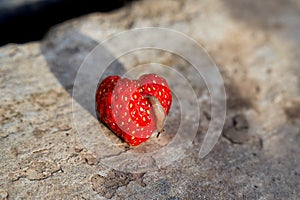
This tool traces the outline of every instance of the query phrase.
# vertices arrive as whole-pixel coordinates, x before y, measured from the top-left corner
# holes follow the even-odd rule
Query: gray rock
[[[246,142],[250,139],[249,132],[248,133],[249,126],[248,122],[244,115],[238,114],[237,115],[230,117],[225,123],[223,131],[223,136],[233,143],[238,144],[242,144]]]
[[[11,44],[0,48],[0,97],[1,101],[0,114],[0,147],[1,151],[0,168],[1,198],[20,199],[24,198],[45,199],[102,199],[106,198],[119,199],[296,199],[300,197],[299,185],[300,173],[300,145],[299,96],[300,91],[299,54],[300,32],[299,3],[295,1],[264,3],[260,1],[242,1],[246,4],[234,1],[204,0],[170,1],[136,1],[125,8],[106,14],[96,13],[66,22],[53,28],[43,41],[19,45]],[[139,174],[118,171],[104,164],[94,152],[99,152],[106,158],[121,155],[133,149],[113,148],[106,144],[121,143],[105,126],[99,125],[94,115],[92,107],[86,106],[85,100],[75,99],[77,106],[72,109],[72,86],[77,70],[84,59],[95,46],[112,34],[125,30],[144,26],[160,26],[175,29],[185,33],[203,45],[217,63],[223,76],[227,93],[227,111],[228,121],[223,133],[225,137],[221,137],[210,153],[203,159],[198,158],[198,152],[211,119],[209,95],[203,82],[195,80],[187,62],[169,53],[158,51],[137,52],[134,57],[121,57],[108,74],[113,73],[122,73],[138,65],[155,59],[161,63],[172,66],[190,80],[201,105],[201,116],[198,132],[192,144],[176,162],[158,169]],[[144,152],[159,148],[172,140],[174,135],[163,134],[158,141],[154,139],[133,151]],[[73,123],[73,111],[80,114],[83,121],[89,120],[89,124],[79,124],[88,127],[85,134],[91,134],[92,140],[82,137]],[[93,134],[93,128],[101,126],[111,143],[103,142],[103,146],[97,146],[98,136]],[[180,110],[175,106],[170,114],[170,131],[178,124]],[[110,49],[106,55],[113,56],[114,50]]]

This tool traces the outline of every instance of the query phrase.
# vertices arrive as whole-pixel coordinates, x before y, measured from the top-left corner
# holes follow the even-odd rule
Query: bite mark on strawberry
[[[137,80],[131,80],[127,78],[121,78],[118,76],[110,76],[104,79],[99,85],[96,94],[96,108],[97,114],[101,121],[105,123],[115,134],[127,142],[130,146],[136,146],[145,141],[156,131],[160,132],[162,131],[166,115],[169,113],[172,101],[172,96],[171,91],[165,79],[155,74],[147,74],[142,76]]]

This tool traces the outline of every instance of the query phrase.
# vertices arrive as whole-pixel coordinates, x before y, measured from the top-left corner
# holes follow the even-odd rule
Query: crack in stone
[[[127,186],[131,181],[135,181],[137,183],[142,187],[145,187],[146,185],[142,180],[145,173],[138,173],[136,174],[119,171],[113,169],[111,170],[110,170],[106,176],[102,176],[98,174],[93,175],[91,178],[92,186],[93,190],[102,196],[109,199],[115,197],[116,193],[116,192],[120,187]]]
[[[130,148],[126,149],[123,151],[118,152],[118,153],[105,156],[100,158],[100,161],[105,159],[114,157],[122,155],[124,153],[125,153],[131,149],[128,149]]]
[[[13,178],[12,179],[13,182],[16,181],[20,180],[21,178],[25,178],[31,181],[37,181],[44,180],[52,176],[56,173],[60,171],[63,172],[63,171],[60,166],[56,163],[52,161],[36,161],[32,163],[32,164],[25,168],[17,172],[12,172],[8,175]]]

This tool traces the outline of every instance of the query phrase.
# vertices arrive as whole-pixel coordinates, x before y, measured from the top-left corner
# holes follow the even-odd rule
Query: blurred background
[[[0,36],[0,46],[9,43],[23,43],[31,41],[40,40],[51,26],[72,18],[93,12],[107,12],[121,7],[133,0],[110,0],[108,1],[96,0],[28,0],[0,0],[0,25],[1,29]]]

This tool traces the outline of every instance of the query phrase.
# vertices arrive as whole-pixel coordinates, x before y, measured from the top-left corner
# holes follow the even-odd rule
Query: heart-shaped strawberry
[[[164,121],[166,116],[169,112],[172,101],[172,96],[171,91],[165,79],[155,74],[146,74],[141,76],[138,80],[131,80],[127,78],[121,78],[118,76],[110,76],[104,79],[98,86],[96,94],[96,111],[99,118],[103,122],[118,136],[132,146],[136,146],[145,141],[156,131],[159,133],[163,130]]]

